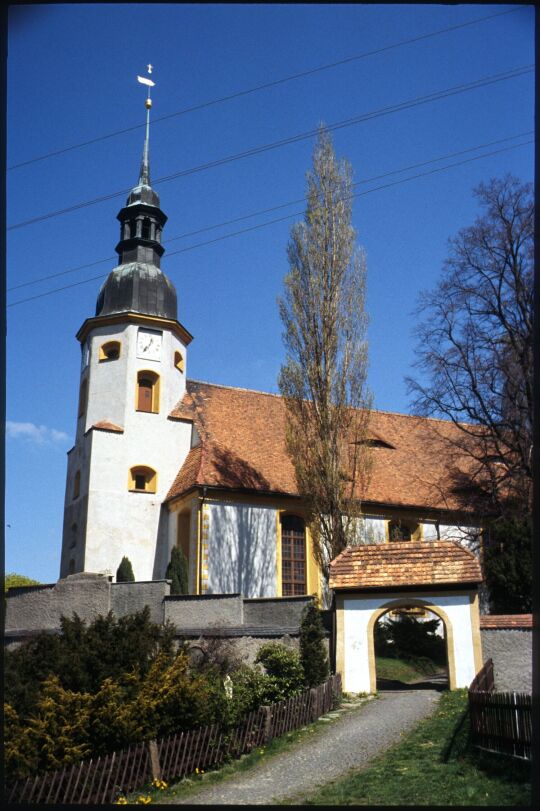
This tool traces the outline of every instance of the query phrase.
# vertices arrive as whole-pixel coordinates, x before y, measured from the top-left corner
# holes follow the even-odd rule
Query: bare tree
[[[441,280],[433,291],[422,294],[418,314],[422,319],[417,328],[417,367],[422,374],[419,380],[407,379],[414,398],[413,406],[418,413],[448,418],[461,428],[459,450],[466,453],[473,464],[469,483],[462,482],[462,491],[476,496],[475,508],[483,505],[486,515],[525,515],[530,512],[532,495],[533,328],[533,239],[534,209],[532,185],[522,183],[511,175],[481,185],[474,191],[485,211],[471,227],[465,228],[449,241],[449,256],[444,265]]]
[[[354,539],[360,510],[359,487],[368,470],[366,432],[370,398],[366,387],[367,365],[366,314],[364,309],[366,272],[364,255],[355,245],[356,234],[351,224],[352,172],[347,162],[337,160],[329,135],[321,128],[313,157],[313,169],[307,173],[307,206],[304,221],[293,226],[288,251],[290,270],[285,279],[285,293],[279,304],[287,356],[279,377],[279,386],[287,407],[287,448],[295,470],[298,489],[305,503],[316,557],[327,580],[328,563]]]

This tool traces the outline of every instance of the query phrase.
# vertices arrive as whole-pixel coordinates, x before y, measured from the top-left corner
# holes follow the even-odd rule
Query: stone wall
[[[494,667],[495,690],[499,692],[521,692],[532,693],[532,630],[525,628],[482,628],[481,632],[483,656],[484,662],[491,657]]]
[[[150,609],[150,618],[152,622],[159,623],[163,622],[163,601],[170,593],[170,581],[164,580],[155,581],[123,583],[111,583],[111,609],[117,617],[141,611],[147,604]]]
[[[244,622],[246,626],[273,627],[299,626],[301,621],[301,615],[304,608],[313,599],[307,595],[298,597],[266,598],[258,598],[244,599]]]
[[[15,646],[28,637],[40,631],[59,633],[61,615],[71,617],[74,611],[88,623],[111,610],[118,617],[133,613],[149,605],[151,621],[158,623],[170,621],[176,628],[178,638],[186,639],[195,648],[200,644],[203,636],[209,639],[221,638],[229,641],[246,662],[252,663],[260,646],[266,642],[273,641],[297,647],[301,614],[311,597],[262,598],[245,598],[240,594],[170,595],[170,580],[127,583],[113,583],[107,575],[85,573],[71,575],[55,584],[12,588],[8,592],[4,641],[7,647]]]
[[[176,626],[179,633],[184,629],[193,629],[234,627],[243,625],[243,597],[239,594],[216,595],[212,594],[196,596],[186,595],[172,595],[165,598],[163,604],[163,615],[165,621],[169,620]]]
[[[108,576],[95,574],[81,573],[59,580],[56,584],[9,588],[6,603],[5,631],[18,631],[33,632],[59,629],[61,616],[72,617],[74,611],[84,620],[91,621],[100,614],[105,615],[111,609],[110,589],[111,585]]]

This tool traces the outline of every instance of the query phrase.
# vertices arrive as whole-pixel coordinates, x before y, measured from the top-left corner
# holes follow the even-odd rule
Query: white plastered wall
[[[239,504],[214,502],[207,504],[208,524],[208,572],[207,593],[241,593],[248,597],[275,597],[277,593],[276,551],[277,541],[277,520],[275,508]]]
[[[93,329],[88,339],[89,353],[87,366],[83,362],[82,376],[88,380],[88,399],[86,413],[78,419],[76,443],[69,459],[66,492],[63,549],[68,543],[68,529],[71,524],[73,481],[77,469],[81,469],[81,500],[87,500],[86,537],[81,539],[77,551],[76,571],[107,572],[114,575],[123,556],[130,558],[137,581],[164,577],[168,551],[160,547],[170,545],[167,510],[162,509],[162,503],[190,448],[191,428],[189,423],[169,420],[168,416],[185,392],[186,368],[186,346],[169,329],[163,329],[160,360],[138,357],[137,340],[139,324],[101,325]],[[160,376],[159,413],[149,413],[136,411],[137,373],[141,370],[153,370]],[[128,492],[129,469],[139,465],[152,468],[158,473],[156,494],[145,492]],[[99,347],[112,339],[121,343],[120,358],[99,362]],[[92,429],[93,425],[105,421],[123,428],[122,434]],[[174,351],[180,351],[184,360],[184,369],[181,373],[174,365]]]
[[[338,648],[342,650],[343,689],[349,693],[371,692],[373,688],[370,677],[369,645],[370,639],[370,622],[377,610],[386,607],[391,610],[390,602],[403,603],[404,595],[385,593],[372,597],[348,596],[343,598],[341,629],[338,621],[338,634],[342,633],[342,639],[338,641]],[[449,593],[437,595],[423,595],[420,591],[414,593],[415,601],[421,600],[427,608],[442,609],[450,624],[449,645],[453,646],[449,653],[455,663],[456,687],[468,687],[476,674],[474,647],[474,637],[471,613],[471,599],[470,594]]]

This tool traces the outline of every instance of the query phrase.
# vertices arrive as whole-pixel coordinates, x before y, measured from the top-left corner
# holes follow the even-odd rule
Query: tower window
[[[151,228],[151,224],[149,219],[148,218],[144,218],[142,222],[142,228],[141,235],[143,239],[150,239]]]
[[[86,377],[81,383],[80,388],[79,395],[79,399],[78,416],[80,417],[84,415],[86,411],[87,406],[88,390],[88,381]]]
[[[176,369],[182,373],[184,372],[184,359],[182,355],[179,351],[175,351],[174,356],[174,365]]]
[[[99,362],[114,360],[117,360],[120,356],[120,351],[121,345],[119,341],[110,341],[100,346],[99,353]]]
[[[306,558],[305,525],[302,518],[288,515],[281,518],[281,554],[282,576],[282,596],[302,595],[306,593]]]
[[[159,413],[159,375],[151,371],[140,371],[137,375],[137,389],[136,410],[149,413]]]
[[[73,490],[73,500],[77,499],[79,497],[80,493],[80,488],[81,474],[80,470],[78,470],[75,475],[74,479]]]
[[[149,467],[143,466],[137,466],[130,469],[129,473],[128,488],[130,491],[137,492],[142,492],[155,493],[157,486],[157,475],[156,471]]]

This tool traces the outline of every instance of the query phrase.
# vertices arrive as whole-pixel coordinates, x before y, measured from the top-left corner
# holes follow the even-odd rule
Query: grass
[[[394,680],[398,680],[406,683],[426,678],[426,667],[421,668],[420,665],[415,665],[414,661],[406,661],[394,658],[380,657],[376,657],[376,673],[379,678]],[[434,665],[431,671],[442,670]]]
[[[479,752],[470,747],[468,739],[467,695],[465,690],[443,693],[436,712],[403,737],[394,747],[374,760],[369,767],[329,783],[317,792],[301,799],[295,796],[293,803],[305,805],[431,805],[470,805],[487,806],[531,804],[530,767],[527,763],[502,756]]]

